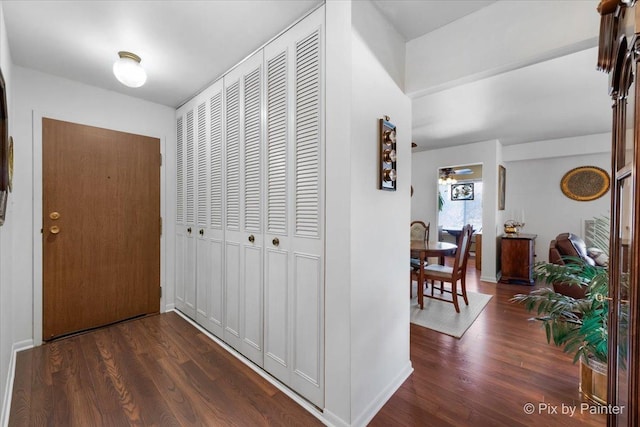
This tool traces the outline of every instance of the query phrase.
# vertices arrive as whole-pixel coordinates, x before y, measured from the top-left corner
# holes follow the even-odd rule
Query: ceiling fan
[[[438,180],[440,184],[453,184],[458,183],[454,176],[459,175],[466,175],[473,174],[472,169],[466,168],[455,169],[453,168],[443,168],[439,170],[440,175]]]
[[[450,168],[443,168],[441,169],[440,170],[440,174],[443,175],[466,175],[473,174],[473,170],[469,168],[462,168],[458,169]]]

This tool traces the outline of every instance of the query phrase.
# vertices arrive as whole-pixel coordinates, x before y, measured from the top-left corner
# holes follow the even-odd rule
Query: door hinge
[[[162,288],[160,285],[159,290],[160,298],[162,298]]]
[[[163,160],[163,156],[161,152],[159,155],[159,158],[160,166],[162,166]]]
[[[160,236],[162,236],[163,230],[163,220],[161,216],[160,219],[159,226]]]

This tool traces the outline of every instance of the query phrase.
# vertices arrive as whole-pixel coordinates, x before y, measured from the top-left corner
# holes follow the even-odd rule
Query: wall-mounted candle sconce
[[[385,115],[383,119],[379,119],[379,136],[380,155],[379,162],[380,166],[379,173],[379,189],[396,191],[396,126],[389,122],[390,118]]]

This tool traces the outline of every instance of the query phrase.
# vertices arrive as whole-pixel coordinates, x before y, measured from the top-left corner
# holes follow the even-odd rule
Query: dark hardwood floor
[[[257,426],[266,425],[301,426],[322,425],[319,421],[279,390],[236,359],[175,313],[171,312],[126,322],[50,343],[18,354],[9,426],[74,426],[83,427],[110,426]]]
[[[521,306],[508,301],[515,293],[528,293],[532,286],[482,283],[471,259],[467,273],[467,290],[494,295],[487,306],[460,340],[416,325],[410,324],[411,356],[414,372],[374,418],[370,425],[377,426],[606,426],[606,416],[590,414],[591,405],[581,408],[583,400],[578,390],[579,366],[572,364],[572,356],[547,343],[544,330],[538,322],[527,320],[533,316]],[[527,403],[533,403],[534,413],[527,415],[524,408]],[[561,413],[574,409],[573,416]]]
[[[201,425],[205,426],[320,425],[318,420],[175,313],[168,313],[130,321],[50,343],[18,354],[9,426],[54,426]],[[532,287],[482,283],[471,265],[468,284],[469,290],[495,295],[475,322],[460,340],[414,325],[410,326],[412,364],[415,371],[373,419],[373,426],[605,426],[605,417],[581,412],[582,399],[578,391],[578,366],[571,364],[571,357],[546,343],[544,332],[538,323],[528,321],[529,315],[523,308],[508,301],[515,293],[530,291]],[[523,406],[528,403],[534,404],[535,414],[526,415]],[[576,408],[573,417],[561,412]]]

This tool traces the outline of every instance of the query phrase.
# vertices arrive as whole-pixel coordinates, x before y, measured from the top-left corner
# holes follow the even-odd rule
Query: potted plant
[[[541,322],[545,329],[547,341],[562,348],[565,353],[573,354],[574,363],[580,361],[581,382],[580,389],[588,399],[601,404],[606,404],[607,398],[606,394],[607,384],[606,378],[608,350],[608,302],[609,272],[607,266],[590,265],[580,258],[567,257],[565,265],[552,264],[543,262],[536,263],[534,270],[534,278],[550,286],[536,289],[527,294],[517,294],[511,300],[523,304],[528,311],[535,313],[534,319]],[[550,285],[561,281],[571,286],[582,286],[586,288],[585,297],[579,299],[554,291]],[[600,244],[604,251],[608,254],[608,226],[595,226],[594,233],[599,235],[591,240]],[[607,236],[601,236],[604,231]]]

